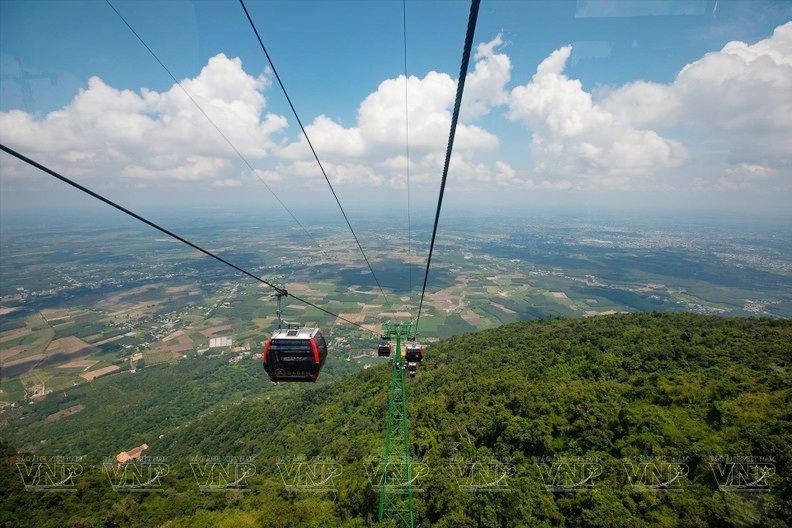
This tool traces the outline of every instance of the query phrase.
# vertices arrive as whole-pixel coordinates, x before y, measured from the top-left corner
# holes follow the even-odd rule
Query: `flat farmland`
[[[162,368],[177,368],[184,356],[202,362],[211,337],[229,336],[239,352],[258,349],[276,325],[275,302],[270,290],[146,230],[119,224],[111,229],[81,224],[51,232],[23,226],[3,233],[5,267],[0,270],[0,357],[3,368],[0,401],[10,402],[43,387],[68,387],[85,382],[81,374],[117,366],[119,371],[128,371],[136,354],[143,354],[142,370],[160,362]],[[419,329],[421,338],[438,338],[524,319],[585,316],[626,311],[685,311],[724,315],[792,316],[792,244],[787,234],[747,226],[739,237],[727,229],[701,237],[679,225],[614,228],[609,224],[559,218],[548,224],[519,220],[480,225],[449,217],[436,247]],[[363,367],[373,361],[373,344],[384,320],[407,321],[415,316],[430,230],[417,226],[408,252],[406,239],[389,224],[383,229],[378,220],[359,219],[373,265],[392,305],[386,305],[364,261],[341,227],[315,226],[324,254],[297,233],[261,224],[258,213],[245,221],[175,222],[193,237],[214,242],[212,247],[293,293],[365,327],[370,333],[289,297],[283,300],[285,320],[321,326],[339,348],[340,362],[332,354],[327,365],[328,374]]]

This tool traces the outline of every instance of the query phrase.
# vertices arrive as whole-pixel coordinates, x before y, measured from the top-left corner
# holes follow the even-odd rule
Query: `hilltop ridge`
[[[413,454],[421,473],[415,498],[422,526],[785,526],[789,515],[790,407],[789,368],[792,321],[748,318],[729,319],[683,314],[638,313],[603,317],[522,322],[454,337],[430,346],[417,378],[408,382]],[[249,397],[240,403],[210,410],[158,441],[152,451],[173,461],[171,501],[149,496],[137,502],[122,496],[130,526],[140,526],[139,516],[169,526],[209,526],[224,522],[255,526],[364,526],[373,523],[376,475],[372,470],[381,452],[386,406],[387,365],[354,373],[323,386],[278,397]],[[252,493],[222,500],[196,493],[190,473],[178,475],[181,463],[196,455],[251,457],[259,471],[249,483]],[[762,493],[724,493],[710,465],[714,458],[727,456],[761,456],[773,460],[776,473]],[[625,472],[625,462],[643,459],[683,461],[689,472],[668,492],[637,491]],[[288,460],[329,461],[342,469],[332,481],[333,493],[309,493],[284,490],[283,462]],[[567,459],[595,463],[598,473],[589,485],[569,494],[548,487],[553,462]],[[463,464],[482,460],[507,473],[502,491],[470,490],[459,484],[471,482]],[[93,502],[76,507],[89,518],[111,514]],[[22,500],[35,512],[38,497],[13,493],[9,500]],[[455,476],[447,470],[455,463],[464,470]],[[98,481],[93,492],[106,494]]]

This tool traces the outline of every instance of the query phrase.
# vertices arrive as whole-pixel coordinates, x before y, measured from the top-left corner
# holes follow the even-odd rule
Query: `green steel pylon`
[[[415,528],[415,516],[413,496],[413,476],[406,395],[404,377],[405,367],[402,355],[402,339],[411,335],[413,325],[409,323],[387,323],[383,325],[384,335],[388,340],[396,339],[396,348],[392,365],[391,376],[388,394],[388,411],[385,444],[382,462],[380,467],[378,521],[390,520],[398,527]]]

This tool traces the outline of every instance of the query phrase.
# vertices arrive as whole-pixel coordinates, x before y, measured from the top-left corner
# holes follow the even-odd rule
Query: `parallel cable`
[[[267,50],[251,16],[243,0],[239,0],[242,8],[252,29],[284,95],[314,157],[346,222],[363,257],[368,266],[373,278],[385,300],[386,304],[391,305],[387,297],[359,240],[357,235],[354,230],[335,190],[331,183],[314,147],[310,140],[301,120]]]
[[[417,334],[420,317],[425,294],[431,261],[433,253],[441,209],[454,141],[464,88],[479,9],[480,0],[472,0],[471,5],[462,59],[458,80],[454,107],[444,165],[430,246],[424,274],[423,284],[415,326],[415,334]]]
[[[357,327],[377,335],[379,334],[372,330],[321,307],[307,300],[290,293],[284,288],[276,285],[209,251],[128,209],[72,180],[39,163],[7,146],[0,144],[0,149],[22,161],[91,196],[132,217],[202,253],[273,289],[279,294],[291,297],[300,302]]]
[[[410,183],[410,155],[409,132],[409,112],[407,54],[406,0],[402,0],[403,6],[403,45],[404,51],[405,105],[405,143],[406,165],[407,206],[407,226],[408,234],[407,239],[408,273],[409,295],[411,298],[413,289],[412,280],[412,269],[409,261],[411,254],[411,206]]]
[[[190,100],[200,112],[233,150],[239,158],[247,167],[252,175],[256,176],[281,206],[308,237],[316,247],[322,248],[318,242],[304,226],[290,209],[285,204],[254,168],[248,160],[204,110],[172,72],[163,62],[153,50],[109,0],[105,0],[109,6],[156,61],[166,72],[174,82]]]

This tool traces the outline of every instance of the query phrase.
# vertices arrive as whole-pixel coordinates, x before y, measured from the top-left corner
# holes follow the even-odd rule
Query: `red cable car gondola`
[[[389,357],[391,353],[391,348],[389,344],[387,343],[380,343],[377,348],[377,355],[380,357]]]
[[[289,328],[276,330],[271,338],[266,341],[263,351],[263,365],[271,380],[275,382],[283,381],[288,382],[312,382],[316,381],[325,362],[327,354],[327,343],[319,328]]]
[[[408,345],[406,347],[405,359],[409,362],[421,362],[423,358],[424,352],[423,346],[418,344]]]

